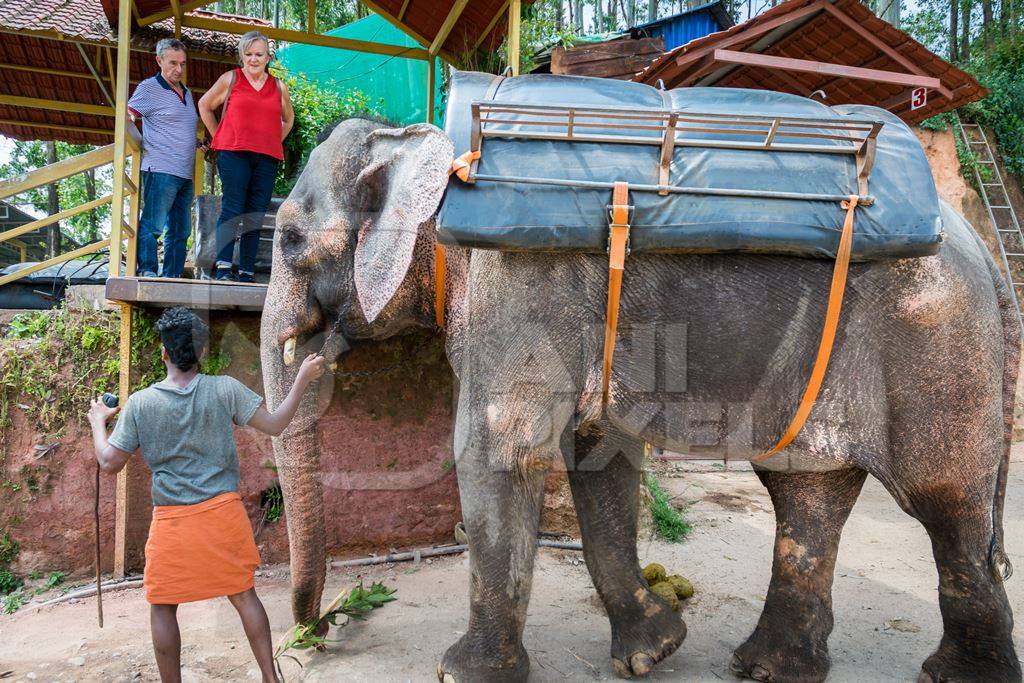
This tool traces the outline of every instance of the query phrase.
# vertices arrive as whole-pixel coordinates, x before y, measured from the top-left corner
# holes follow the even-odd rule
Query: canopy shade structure
[[[114,135],[117,0],[3,0],[0,22],[0,134],[15,139],[41,139],[100,145],[110,144]],[[532,0],[404,0],[364,3],[415,41],[404,46],[315,33],[274,28],[267,20],[219,14],[203,10],[212,0],[133,0],[131,7],[131,52],[129,62],[129,92],[141,80],[157,72],[152,52],[158,40],[179,33],[188,50],[187,84],[198,96],[233,64],[238,35],[257,28],[274,40],[357,51],[417,61],[415,67],[423,71],[436,90],[435,70],[424,67],[424,60],[436,55],[456,64],[467,49],[498,47],[504,38],[509,24],[509,8]]]
[[[0,23],[0,134],[17,140],[40,139],[99,145],[110,144],[114,133],[116,30],[111,27],[98,0],[4,0]],[[219,75],[234,64],[237,36],[186,27],[180,33],[189,55],[186,77],[190,87],[199,92],[205,91]],[[132,31],[129,67],[131,87],[157,72],[153,51],[158,39],[174,36],[173,20],[169,19]],[[266,21],[247,19],[249,28],[262,26]],[[201,14],[236,19],[210,13]]]
[[[689,42],[665,54],[633,79],[641,82],[671,88],[686,86],[712,86],[762,89],[823,98],[826,104],[868,104],[887,109],[911,124],[985,97],[988,92],[971,76],[939,57],[905,33],[877,17],[858,0],[788,0],[749,21]],[[912,93],[921,87],[927,91],[923,104],[919,95],[912,105]]]

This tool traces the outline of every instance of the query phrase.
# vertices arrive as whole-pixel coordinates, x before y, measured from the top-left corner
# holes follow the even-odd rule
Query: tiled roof
[[[709,55],[717,47],[753,53],[905,73],[909,70],[885,51],[867,41],[833,14],[822,8],[820,0],[787,0],[746,22],[692,41],[665,54],[633,79],[656,86],[660,81],[667,87],[706,85],[776,90],[807,96],[819,89],[824,90],[829,105],[853,103],[883,106],[912,124],[984,97],[988,92],[970,75],[939,57],[909,36],[876,16],[858,0],[836,0],[831,4],[908,62],[920,68],[927,76],[938,78],[954,98],[948,99],[937,92],[929,92],[927,106],[911,111],[906,86],[806,72],[780,71],[753,66],[714,64]],[[807,11],[787,21],[784,16]],[[770,30],[761,32],[765,26],[775,26]]]

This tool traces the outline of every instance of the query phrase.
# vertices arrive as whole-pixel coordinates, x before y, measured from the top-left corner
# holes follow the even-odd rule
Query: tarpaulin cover
[[[683,88],[665,92],[639,83],[573,76],[531,75],[504,79],[493,94],[493,102],[544,105],[632,107],[690,112],[883,122],[868,190],[875,204],[856,208],[853,260],[924,256],[937,252],[942,238],[938,199],[926,157],[914,133],[897,117],[877,107],[850,105],[830,107],[804,97],[767,91],[723,88]],[[834,258],[845,214],[838,201],[720,197],[632,191],[631,252],[751,252]],[[437,222],[443,244],[514,251],[578,251],[603,253],[607,248],[609,190],[486,181],[467,184],[452,176]],[[858,194],[856,159],[846,154],[675,147],[669,185],[843,195]],[[658,145],[532,140],[499,137],[485,139],[477,174],[658,185]],[[471,102],[484,100],[495,75],[459,71],[452,76],[445,126],[458,154],[470,149]],[[493,130],[564,132],[563,128],[509,124],[487,124]],[[661,136],[656,132],[622,130],[614,121],[596,133]],[[775,142],[851,145],[847,142],[789,138],[780,134]],[[742,138],[709,132],[710,139]],[[522,120],[517,113],[502,113],[503,119]]]

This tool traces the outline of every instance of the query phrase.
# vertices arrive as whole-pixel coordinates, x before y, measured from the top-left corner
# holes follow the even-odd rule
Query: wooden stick
[[[95,566],[98,619],[99,627],[103,628],[102,588],[101,587],[101,556],[100,523],[99,507],[100,497],[100,467],[97,460],[95,472],[94,512],[95,532]]]

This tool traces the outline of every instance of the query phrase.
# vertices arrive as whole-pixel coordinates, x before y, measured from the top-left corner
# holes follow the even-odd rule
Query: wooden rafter
[[[821,11],[822,7],[830,4],[824,0],[818,1],[799,9],[792,11],[760,24],[748,31],[742,31],[721,41],[690,52],[679,55],[676,59],[677,66],[685,67],[712,53],[716,49],[729,47],[738,43],[746,41],[769,32],[785,24],[817,12]]]
[[[410,3],[410,0],[404,0],[404,1],[396,18],[400,21],[404,20],[404,17]]]
[[[403,47],[372,42],[270,27],[261,27],[260,31],[271,39],[297,43],[312,44],[329,47],[390,56],[397,56],[415,59],[425,59],[429,56],[426,49],[410,47]],[[186,15],[183,19],[184,26],[213,31],[242,35],[252,29],[252,24],[191,15]]]
[[[455,0],[452,7],[438,31],[428,50],[431,57],[437,54],[441,49],[462,13],[468,4],[468,0]]]
[[[0,95],[0,105],[51,110],[100,116],[114,116],[114,108],[107,106],[82,103],[61,101],[9,95]]]
[[[138,25],[143,27],[175,16],[175,10],[172,5],[172,9],[159,12],[137,20]],[[188,2],[180,3],[179,11],[182,15],[192,10],[200,8],[210,4],[213,4],[214,0],[192,0]]]
[[[502,17],[506,14],[510,0],[504,0],[504,1],[481,34],[474,45],[474,50],[478,49],[480,46],[492,32]]]
[[[850,16],[826,2],[823,9],[834,16],[869,43],[886,54],[910,72],[919,75],[926,75],[923,69],[912,62],[862,26]],[[952,92],[940,83],[935,89],[948,99],[953,100]]]
[[[936,90],[942,87],[939,79],[934,77],[820,62],[815,61],[720,49],[716,49],[713,54],[713,60],[717,63],[742,65],[776,70],[793,71],[827,75],[916,87],[922,86]]]

